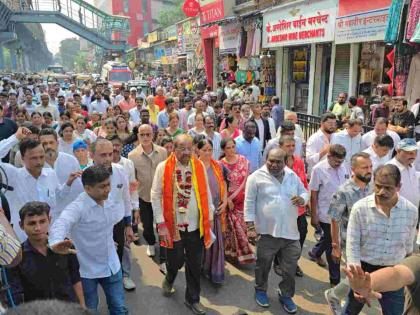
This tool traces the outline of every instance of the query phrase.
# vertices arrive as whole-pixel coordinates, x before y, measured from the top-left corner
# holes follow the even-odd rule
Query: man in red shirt
[[[163,94],[163,89],[162,87],[158,87],[156,90],[156,95],[154,100],[156,105],[158,105],[160,111],[163,111],[161,110],[165,109],[165,102],[166,98]]]
[[[136,107],[135,100],[133,100],[130,96],[130,92],[127,88],[125,91],[124,89],[123,95],[124,99],[119,102],[118,104],[122,111],[126,112],[135,107]]]
[[[279,148],[286,152],[286,166],[293,170],[300,179],[304,185],[305,189],[308,189],[308,183],[303,160],[298,156],[294,154],[295,150],[295,140],[293,136],[284,135],[280,137],[279,144]],[[307,224],[305,212],[305,206],[298,206],[298,214],[297,223],[300,236],[300,240],[299,241],[302,249],[308,231],[307,228]],[[277,255],[274,260],[274,270],[277,274],[281,275],[281,270],[279,264],[281,260],[277,253]],[[296,271],[296,276],[303,277],[303,272],[298,265]]]

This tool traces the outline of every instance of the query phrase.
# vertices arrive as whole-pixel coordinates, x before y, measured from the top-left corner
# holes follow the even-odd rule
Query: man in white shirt
[[[74,180],[81,175],[79,172],[72,173],[69,177],[64,185],[60,185],[58,177],[54,170],[44,167],[45,159],[45,150],[39,141],[30,139],[22,140],[26,135],[30,134],[30,130],[20,127],[16,134],[4,140],[0,141],[0,159],[8,154],[11,148],[23,140],[20,144],[20,151],[23,161],[24,167],[18,168],[8,163],[0,163],[4,170],[9,180],[8,185],[14,189],[7,192],[6,197],[10,205],[11,221],[14,227],[16,234],[21,242],[25,241],[27,237],[19,225],[19,211],[25,203],[32,201],[40,201],[48,203],[51,209],[51,213],[56,213],[57,206],[61,200],[65,200],[66,197]]]
[[[109,105],[107,101],[102,98],[102,94],[98,92],[96,92],[95,95],[95,101],[92,102],[90,108],[91,112],[95,111],[101,113],[99,114],[103,114],[106,113],[106,109],[107,109]]]
[[[218,160],[220,160],[219,159],[221,155],[221,137],[220,133],[214,131],[215,123],[215,119],[211,116],[206,116],[204,120],[204,124],[205,130],[204,135],[205,135],[207,139],[211,140],[213,145],[213,159]]]
[[[321,228],[323,233],[320,239],[308,254],[311,260],[315,261],[321,266],[325,266],[325,263],[321,257],[325,251],[328,263],[330,283],[332,285],[337,285],[340,281],[340,265],[332,259],[331,225],[331,221],[328,212],[333,195],[337,192],[339,188],[346,180],[350,178],[349,169],[344,164],[346,153],[346,149],[341,144],[332,144],[329,148],[327,159],[320,162],[313,168],[309,185],[311,192],[311,223],[314,227]]]
[[[257,102],[261,93],[260,90],[259,85],[258,87],[259,83],[259,80],[254,80],[252,85],[249,87],[252,88],[252,93],[253,99]]]
[[[108,140],[112,142],[113,146],[113,163],[118,164],[123,167],[125,173],[128,177],[129,182],[129,186],[130,198],[133,211],[133,225],[138,225],[140,221],[139,208],[139,196],[137,191],[137,187],[138,183],[136,177],[134,165],[132,161],[126,158],[121,156],[123,145],[122,140],[118,137],[119,136],[115,134],[107,137]],[[137,287],[130,277],[131,267],[131,252],[129,246],[124,246],[124,250],[122,260],[123,283],[125,289],[129,291],[133,290]]]
[[[92,112],[91,108],[92,98],[91,93],[91,89],[89,88],[85,88],[84,91],[84,96],[83,94],[81,104],[85,106],[90,114]]]
[[[419,174],[417,173],[413,164],[415,162],[417,155],[417,145],[414,139],[410,138],[405,138],[398,143],[396,147],[397,153],[395,157],[387,163],[397,166],[401,173],[401,187],[398,193],[412,203],[415,207],[419,206],[420,197]]]
[[[188,125],[188,120],[190,115],[193,114],[195,109],[192,108],[192,99],[190,96],[186,96],[184,99],[184,108],[182,108],[179,112],[180,123],[179,124],[181,129],[182,129],[185,131],[190,129]]]
[[[273,119],[273,118],[270,117],[270,106],[268,103],[264,103],[262,107],[262,111],[261,113],[262,117],[266,119],[268,121],[269,125],[270,134],[272,139],[276,137],[276,132],[275,123]]]
[[[145,100],[139,97],[136,97],[135,101],[136,107],[133,108],[129,110],[130,120],[136,125],[140,124],[141,122],[141,111],[143,107],[144,101]]]
[[[51,128],[43,128],[39,134],[39,140],[44,148],[45,152],[45,167],[54,169],[57,175],[60,184],[63,185],[67,180],[71,174],[79,172],[81,174],[79,163],[74,156],[58,151],[58,142],[57,133]],[[54,219],[58,216],[60,211],[77,197],[81,193],[83,192],[83,187],[79,178],[77,178],[71,187],[71,191],[67,194],[66,198],[60,201],[57,208],[57,213],[51,214]]]
[[[308,175],[314,166],[320,161],[325,159],[328,152],[332,135],[336,130],[337,127],[335,114],[330,113],[326,113],[321,116],[321,124],[320,128],[317,132],[310,136],[307,142],[306,149],[306,159],[308,166]]]
[[[339,132],[333,135],[331,140],[331,144],[340,144],[344,146],[346,150],[346,157],[345,159],[347,166],[350,166],[350,161],[352,156],[357,153],[361,151],[361,141],[362,137],[361,136],[362,128],[363,124],[361,120],[357,119],[349,119],[347,123],[346,129]]]
[[[254,238],[257,233],[260,237],[257,242],[257,263],[255,271],[255,297],[257,304],[263,307],[269,307],[269,301],[266,293],[268,285],[268,277],[274,257],[278,252],[281,256],[280,264],[282,271],[282,280],[279,284],[279,298],[286,312],[293,313],[297,312],[297,307],[292,298],[295,292],[295,276],[297,265],[301,250],[299,240],[300,236],[297,224],[298,206],[303,206],[309,199],[309,195],[303,184],[297,175],[285,165],[286,152],[277,148],[269,152],[266,164],[249,176],[246,184],[244,212],[244,218],[247,225],[249,238]]]
[[[378,117],[380,118],[377,118],[375,123],[374,130],[372,130],[366,133],[362,136],[362,150],[363,150],[369,147],[373,144],[376,137],[377,136],[386,134],[392,137],[394,144],[394,148],[389,152],[389,156],[390,160],[394,151],[395,146],[398,144],[401,139],[397,133],[391,130],[387,129],[388,124],[388,120],[387,119],[383,117]]]
[[[390,136],[385,134],[386,135],[377,136],[373,144],[368,148],[363,151],[369,154],[372,162],[372,168],[374,172],[379,166],[387,163],[390,159],[389,152],[393,150],[394,146],[393,140]]]
[[[75,253],[76,251],[70,248],[73,244],[72,240],[64,240],[68,235],[72,236],[77,251],[77,255],[80,265],[80,271],[86,307],[92,311],[97,312],[99,303],[98,292],[99,283],[105,292],[110,314],[129,314],[125,302],[121,268],[112,235],[114,226],[122,219],[123,213],[115,210],[115,200],[109,197],[111,189],[111,177],[110,170],[104,166],[96,165],[83,170],[82,181],[85,191],[75,200],[63,210],[59,218],[55,221],[50,229],[49,238],[50,248],[55,252],[61,254]]]
[[[47,94],[43,94],[42,96],[41,94],[41,104],[35,107],[35,111],[40,113],[42,114],[45,112],[50,112],[53,116],[54,121],[59,121],[60,117],[60,114],[56,105],[53,105],[49,103],[49,98]]]

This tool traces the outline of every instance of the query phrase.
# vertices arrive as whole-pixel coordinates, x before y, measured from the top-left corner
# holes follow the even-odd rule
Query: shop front
[[[334,80],[331,97],[332,104],[340,92],[345,92],[350,96],[358,96],[358,104],[368,112],[371,104],[379,103],[383,94],[392,94],[393,62],[393,46],[384,42],[386,28],[391,0],[366,1],[358,0],[339,0],[338,12],[336,22],[335,45]],[[344,59],[341,57],[344,53],[348,57]],[[340,51],[340,55],[336,52]]]
[[[268,55],[275,54],[275,61],[270,66],[275,68],[276,94],[281,97],[281,102],[289,109],[310,114],[319,114],[322,108],[326,106],[327,100],[326,96],[330,84],[331,44],[334,39],[334,35],[336,12],[336,3],[332,0],[319,0],[304,4],[288,4],[277,6],[263,14],[263,29],[262,44],[263,50],[273,51]]]

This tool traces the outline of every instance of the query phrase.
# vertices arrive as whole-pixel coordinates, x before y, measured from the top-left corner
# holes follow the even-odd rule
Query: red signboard
[[[200,11],[200,5],[198,1],[196,0],[185,0],[184,5],[183,3],[182,9],[186,16],[190,17],[194,17],[198,15]]]
[[[359,0],[339,0],[338,17],[346,16],[372,11],[388,8],[391,4],[392,0],[377,0],[373,1]]]
[[[202,0],[201,3],[200,21],[202,25],[220,20],[224,18],[224,5],[223,0]]]

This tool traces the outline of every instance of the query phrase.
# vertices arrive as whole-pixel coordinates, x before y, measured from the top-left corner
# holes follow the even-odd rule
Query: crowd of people
[[[195,314],[205,314],[206,310],[200,302],[201,274],[217,286],[225,283],[225,261],[240,266],[250,264],[255,265],[255,302],[262,307],[269,308],[268,279],[271,268],[279,275],[278,298],[284,310],[291,314],[298,312],[294,301],[295,277],[303,277],[304,273],[298,264],[308,231],[308,220],[315,229],[316,244],[308,252],[309,259],[328,270],[331,288],[324,293],[333,314],[358,314],[372,297],[378,298],[384,315],[418,314],[420,310],[419,292],[420,262],[416,246],[420,195],[418,144],[419,104],[408,110],[406,100],[383,97],[383,103],[372,109],[373,130],[364,133],[365,116],[354,98],[341,93],[328,112],[321,116],[319,130],[309,136],[307,127],[298,121],[297,113],[283,109],[278,96],[265,103],[260,103],[257,82],[242,90],[231,84],[218,84],[216,91],[190,80],[152,79],[150,91],[123,87],[110,88],[106,82],[85,82],[81,87],[71,83],[66,90],[58,83],[46,84],[28,76],[20,79],[3,77],[0,86],[0,144],[1,170],[4,174],[1,221],[9,220],[13,228],[1,229],[0,262],[11,267],[3,275],[10,307],[36,300],[55,299],[78,303],[85,309],[98,310],[98,284],[103,288],[110,314],[128,314],[124,290],[134,290],[136,285],[131,276],[131,244],[140,245],[140,235],[145,240],[147,257],[155,257],[164,276],[162,294],[172,296],[178,271],[185,266],[185,304]],[[395,277],[393,284],[386,284],[383,277]],[[407,285],[409,289],[405,298],[403,287]],[[340,264],[349,266],[340,273]],[[20,252],[20,263],[15,257]]]

